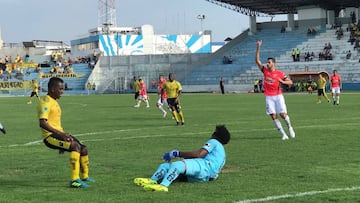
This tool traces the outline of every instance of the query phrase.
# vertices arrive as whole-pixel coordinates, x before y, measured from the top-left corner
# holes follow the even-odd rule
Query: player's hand
[[[65,133],[65,138],[66,136],[65,140],[69,142],[72,142],[73,140],[73,138],[70,133]]]
[[[169,162],[174,158],[177,157],[179,157],[179,150],[175,149],[169,152],[164,153],[163,158],[164,161]]]
[[[257,47],[261,47],[262,43],[262,40],[258,40],[256,44]]]

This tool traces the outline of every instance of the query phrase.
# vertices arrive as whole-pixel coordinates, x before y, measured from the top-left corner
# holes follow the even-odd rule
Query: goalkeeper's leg
[[[166,187],[170,187],[169,186],[173,181],[177,179],[179,175],[185,173],[185,163],[182,161],[175,161],[177,162],[172,162],[170,165],[170,167],[165,175],[162,180],[160,184]]]
[[[151,179],[157,182],[161,182],[170,168],[170,163],[163,163],[160,165],[159,166],[155,172],[151,177]]]

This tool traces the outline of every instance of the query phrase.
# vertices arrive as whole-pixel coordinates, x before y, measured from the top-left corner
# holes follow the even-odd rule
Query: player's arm
[[[262,44],[262,40],[259,40],[258,42],[257,40],[256,47],[255,61],[260,71],[263,71],[263,66],[260,60],[260,48]]]
[[[66,133],[58,130],[54,128],[50,125],[48,123],[46,119],[39,119],[39,123],[40,127],[54,134],[56,134],[64,138],[64,140],[69,141],[73,141],[73,139],[69,133]]]
[[[201,158],[205,157],[208,153],[208,151],[202,148],[196,151],[185,152],[179,151],[179,157],[184,158]]]
[[[166,152],[163,156],[163,160],[167,162],[169,162],[173,159],[177,157],[184,158],[201,158],[205,157],[208,153],[208,151],[202,148],[196,151],[182,152],[178,151],[180,150],[175,149],[169,152]]]
[[[287,77],[286,77],[283,79],[279,78],[279,82],[286,85],[292,85],[293,83],[293,81]]]

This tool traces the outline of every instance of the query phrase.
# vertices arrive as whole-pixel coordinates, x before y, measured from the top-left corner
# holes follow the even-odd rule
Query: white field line
[[[277,200],[281,199],[294,198],[308,196],[313,196],[319,194],[329,193],[347,191],[353,191],[360,190],[360,186],[353,186],[355,187],[337,188],[331,188],[326,190],[318,191],[311,191],[298,193],[292,194],[287,194],[275,196],[269,196],[264,198],[254,199],[241,200],[234,203],[249,203],[264,202]]]

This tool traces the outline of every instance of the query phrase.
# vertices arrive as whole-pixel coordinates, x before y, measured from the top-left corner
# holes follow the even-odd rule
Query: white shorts
[[[168,106],[167,99],[166,98],[161,101],[161,98],[159,98],[157,102],[157,104],[160,106],[164,106],[162,105]]]
[[[340,87],[333,87],[331,90],[332,93],[335,94],[340,94]]]
[[[139,95],[138,99],[141,100],[147,100],[148,98],[148,96],[146,95]]]
[[[271,96],[266,96],[266,114],[270,115],[273,114],[287,113],[287,110],[284,98],[282,94],[281,95]]]

